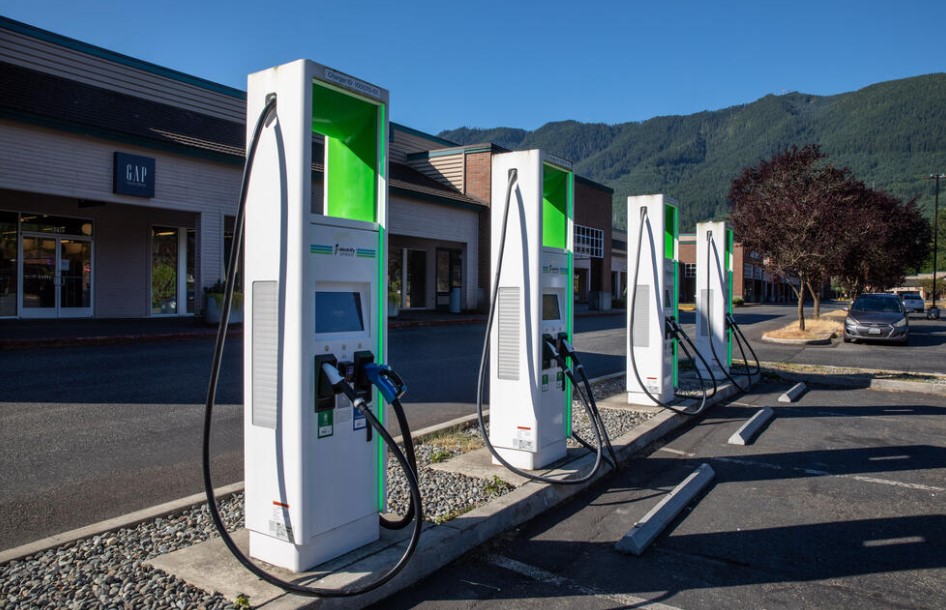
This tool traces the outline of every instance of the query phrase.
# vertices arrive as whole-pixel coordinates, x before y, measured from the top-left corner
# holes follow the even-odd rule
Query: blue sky
[[[797,91],[825,96],[850,91],[878,82],[946,70],[946,3],[942,0],[718,0],[586,0],[579,2],[518,0],[316,0],[291,2],[283,0],[149,0],[2,0],[0,14],[63,35],[243,90],[248,73],[301,58],[312,59],[389,89],[392,120],[429,133],[462,126],[536,128],[549,121],[572,119],[587,122],[620,123],[671,114],[687,114],[751,102],[765,95]]]

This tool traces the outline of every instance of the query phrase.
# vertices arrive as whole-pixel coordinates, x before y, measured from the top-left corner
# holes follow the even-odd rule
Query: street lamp
[[[946,178],[946,174],[941,174],[937,175],[931,174],[926,178],[935,180],[934,214],[933,233],[934,242],[933,245],[933,280],[932,311],[932,315],[936,316],[936,303],[937,281],[936,282],[937,272],[938,230],[938,207],[939,185],[940,179]]]

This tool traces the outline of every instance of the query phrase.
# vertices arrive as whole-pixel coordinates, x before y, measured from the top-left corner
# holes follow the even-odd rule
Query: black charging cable
[[[564,355],[557,350],[552,350],[560,365],[569,377],[585,407],[592,424],[598,428],[600,438],[604,440],[609,457],[604,458],[613,469],[619,468],[619,463],[599,409],[597,405],[591,383],[576,351],[567,340],[563,338],[561,344]],[[573,431],[572,435],[574,439],[591,451],[596,449],[584,441]],[[567,365],[566,357],[571,359],[572,365],[571,370]],[[576,371],[581,378],[581,384],[575,376]],[[582,382],[584,386],[584,394],[582,390]]]
[[[202,452],[202,470],[204,486],[211,518],[218,533],[230,552],[246,569],[264,581],[292,594],[311,597],[349,597],[365,593],[378,588],[396,576],[409,561],[418,543],[422,529],[421,498],[418,483],[412,466],[384,427],[344,381],[341,388],[365,417],[372,428],[376,430],[391,450],[407,476],[412,504],[416,506],[415,525],[408,545],[398,562],[379,578],[365,585],[339,589],[321,588],[301,585],[277,578],[256,565],[237,545],[227,530],[219,511],[214,492],[210,466],[210,446],[213,410],[215,403],[227,328],[231,310],[236,273],[245,230],[245,214],[248,186],[260,137],[266,122],[276,109],[276,96],[272,93],[267,99],[254,130],[244,167],[240,198],[234,229],[234,236],[231,249],[220,321],[217,332],[205,406]],[[361,408],[355,403],[360,400]],[[345,388],[351,391],[350,396]]]
[[[498,298],[499,284],[503,262],[511,199],[514,185],[517,183],[518,171],[514,168],[509,170],[500,239],[489,310],[479,370],[477,390],[477,406],[478,426],[486,447],[495,459],[513,473],[530,480],[557,485],[579,485],[591,480],[598,472],[604,455],[601,434],[596,424],[593,428],[597,444],[595,463],[587,474],[577,478],[557,479],[532,473],[515,467],[500,455],[490,441],[485,422],[483,396],[485,387],[486,369],[490,346],[490,336],[493,325]]]
[[[401,432],[402,442],[404,446],[404,453],[415,478],[419,480],[419,472],[417,466],[415,449],[407,419],[402,404],[397,397],[390,403],[393,409]],[[379,515],[380,525],[386,529],[393,530],[403,529],[414,520],[415,514],[413,495],[404,515],[397,519],[389,519],[383,515]]]

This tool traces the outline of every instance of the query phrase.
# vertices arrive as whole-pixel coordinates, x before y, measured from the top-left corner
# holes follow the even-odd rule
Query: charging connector
[[[338,362],[336,358],[333,354],[323,354],[315,357],[314,369],[316,381],[315,411],[321,411],[330,410],[335,408],[335,395],[338,393],[335,388],[335,385],[324,372],[323,365],[328,364],[337,372]]]

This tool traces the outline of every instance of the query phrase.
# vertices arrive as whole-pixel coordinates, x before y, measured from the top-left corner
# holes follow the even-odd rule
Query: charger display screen
[[[558,297],[554,294],[543,294],[542,309],[542,319],[546,321],[549,320],[560,320],[561,318]]]
[[[315,299],[315,333],[327,333],[356,332],[364,331],[364,322],[360,292],[354,292],[317,291]]]

